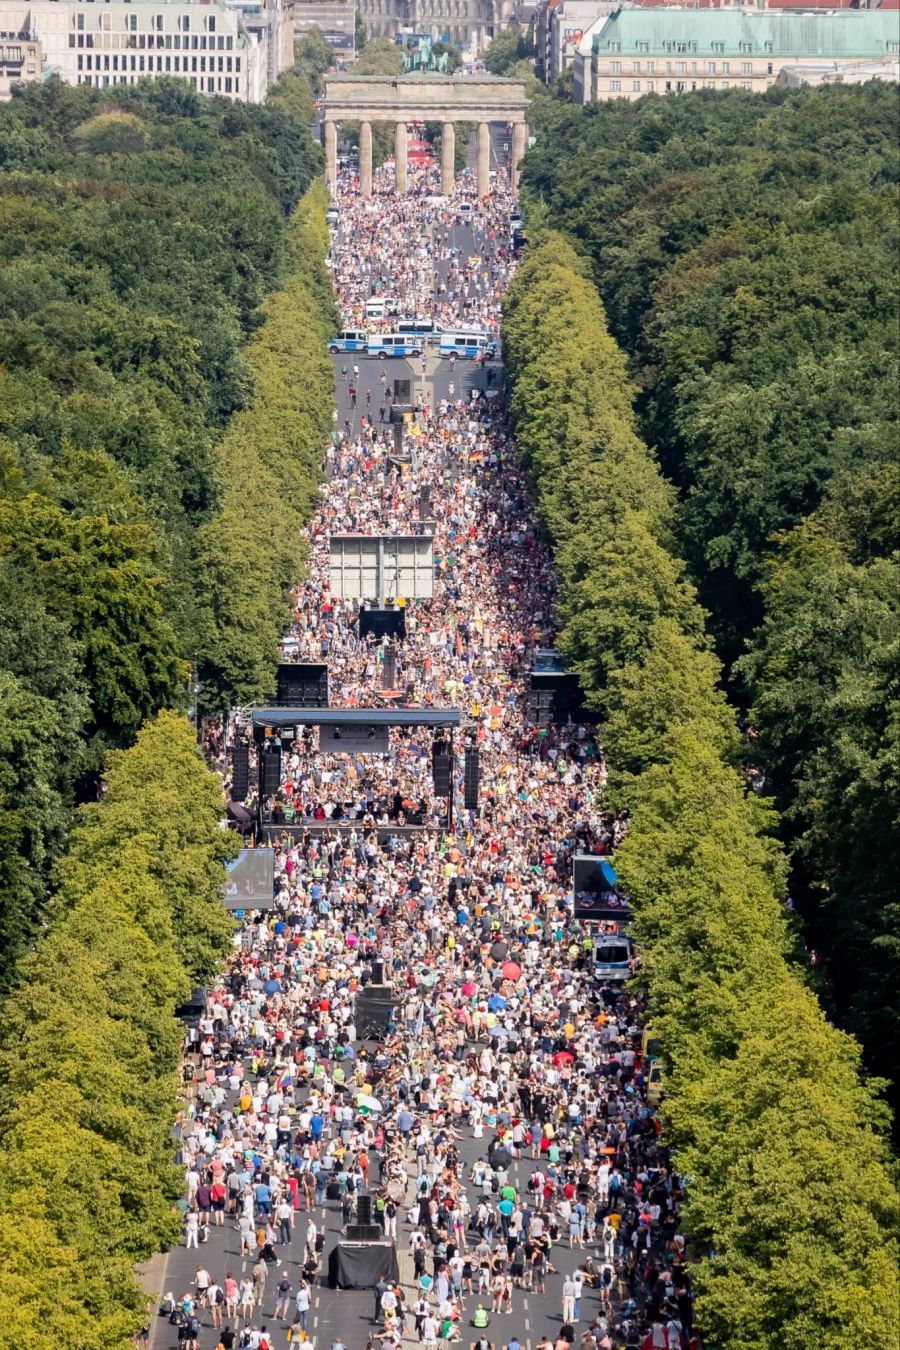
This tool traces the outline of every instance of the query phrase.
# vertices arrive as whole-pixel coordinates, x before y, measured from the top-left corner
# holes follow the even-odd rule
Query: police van
[[[366,319],[380,321],[398,313],[399,303],[395,298],[384,296],[377,296],[369,299],[365,302],[364,313]]]
[[[416,319],[396,322],[395,329],[396,333],[415,337],[420,339],[427,344],[437,342],[444,329],[440,323],[432,320]]]
[[[385,334],[369,334],[366,350],[368,355],[373,356],[377,355],[382,361],[388,357],[416,357],[421,354],[423,347],[423,339],[414,334],[402,333],[397,332]]]
[[[341,352],[366,352],[368,341],[368,333],[363,330],[342,330],[328,345],[329,351],[333,354]]]
[[[491,356],[496,348],[495,342],[484,332],[459,330],[440,333],[439,355],[446,357],[453,356],[463,358],[472,358],[486,354]]]

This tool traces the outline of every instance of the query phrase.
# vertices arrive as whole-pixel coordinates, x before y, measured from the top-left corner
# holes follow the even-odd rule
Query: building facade
[[[392,37],[403,31],[427,34],[434,40],[445,40],[472,54],[485,50],[495,33],[518,21],[517,0],[358,0],[368,35]]]
[[[553,85],[558,78],[573,65],[578,45],[585,31],[592,27],[598,19],[607,17],[619,7],[615,0],[559,0],[548,13],[542,78],[549,85]]]
[[[12,85],[20,83],[41,81],[43,69],[43,56],[41,44],[35,32],[31,28],[10,29],[0,20],[0,101],[7,101],[11,96]]]
[[[900,27],[896,11],[843,9],[829,12],[738,11],[723,9],[624,8],[595,23],[580,40],[574,63],[574,102],[586,103],[613,98],[636,99],[645,95],[737,88],[759,93],[775,83],[783,69],[826,60],[849,64],[887,60],[900,52]]]
[[[280,33],[274,59],[270,60],[270,30],[264,0],[256,27],[248,27],[240,9],[217,3],[178,3],[173,0],[61,0],[0,0],[0,30],[32,31],[43,48],[44,74],[57,74],[65,83],[105,87],[135,84],[139,79],[166,76],[184,79],[199,92],[254,103],[263,102],[272,79],[280,73],[283,48]],[[270,0],[280,9],[282,0]]]

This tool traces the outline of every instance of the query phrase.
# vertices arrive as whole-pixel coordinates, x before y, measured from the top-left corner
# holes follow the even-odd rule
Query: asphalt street
[[[423,394],[430,404],[445,398],[465,396],[471,388],[497,388],[502,374],[498,361],[485,369],[468,360],[452,363],[429,348],[424,362],[340,354],[333,357],[338,428],[348,422],[354,431],[363,413],[378,420],[384,389],[398,379],[413,383],[413,402]],[[590,1252],[570,1251],[566,1237],[552,1249],[553,1273],[548,1274],[545,1294],[515,1290],[511,1315],[493,1316],[488,1334],[497,1350],[515,1336],[526,1350],[531,1350],[544,1333],[554,1334],[561,1324],[561,1288],[564,1277]],[[169,1254],[153,1277],[160,1295],[170,1291],[177,1301],[192,1288],[197,1268],[202,1265],[220,1283],[229,1272],[239,1281],[251,1272],[254,1260],[241,1255],[236,1220],[228,1217],[223,1227],[211,1227],[209,1240],[193,1251],[181,1245]],[[374,1329],[372,1293],[331,1291],[322,1279],[315,1290],[309,1317],[310,1339],[315,1350],[327,1350],[339,1340],[349,1350],[363,1350]],[[267,1324],[275,1346],[287,1346],[286,1333],[293,1315],[276,1323],[273,1317],[275,1288],[285,1272],[295,1291],[304,1250],[308,1217],[299,1213],[291,1242],[277,1248],[279,1261],[269,1269],[264,1302],[253,1325]],[[325,1235],[323,1270],[341,1231],[340,1205],[335,1200],[316,1210],[314,1219]],[[178,1350],[178,1332],[165,1318],[155,1317],[151,1322],[150,1350]],[[466,1180],[473,1164],[483,1153],[485,1140],[475,1140],[468,1129],[459,1144]],[[460,225],[453,230],[453,242],[469,257],[477,247],[472,226]],[[204,1310],[200,1350],[214,1350],[220,1333],[212,1327],[210,1311]],[[468,1347],[476,1335],[468,1325],[478,1298],[466,1295],[461,1344]],[[527,1159],[512,1164],[512,1176],[521,1196],[534,1165]],[[599,1308],[598,1297],[586,1288],[579,1325],[586,1326]],[[427,313],[434,286],[433,266],[423,267],[422,313]],[[507,136],[506,128],[492,128],[492,162],[498,162]],[[398,1249],[407,1250],[411,1228],[402,1217],[399,1227]],[[358,395],[353,407],[347,390],[353,381]],[[468,1187],[473,1210],[478,1204],[473,1184]],[[446,263],[440,263],[441,274],[446,275]],[[416,1343],[407,1333],[407,1345]],[[408,1304],[414,1296],[407,1290]]]

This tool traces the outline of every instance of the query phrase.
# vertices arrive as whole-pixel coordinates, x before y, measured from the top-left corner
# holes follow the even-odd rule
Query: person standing
[[[279,1243],[286,1245],[290,1245],[292,1238],[292,1229],[293,1209],[289,1200],[285,1197],[277,1204],[275,1216],[279,1227]]]
[[[567,1276],[563,1282],[562,1291],[562,1320],[564,1324],[571,1324],[574,1320],[574,1310],[576,1290],[576,1286],[571,1276]]]
[[[307,1327],[307,1318],[311,1303],[311,1293],[310,1288],[305,1279],[301,1278],[295,1297],[296,1319],[300,1328],[305,1335]]]
[[[276,1302],[273,1317],[277,1320],[287,1320],[291,1300],[292,1286],[285,1273],[280,1279],[276,1288]]]

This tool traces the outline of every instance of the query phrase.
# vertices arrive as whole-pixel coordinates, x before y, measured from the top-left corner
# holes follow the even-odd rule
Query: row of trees
[[[131,750],[111,752],[102,801],[85,809],[72,839],[44,935],[20,963],[18,988],[6,998],[0,1052],[0,1318],[9,1344],[34,1347],[65,1346],[73,1350],[121,1350],[146,1319],[145,1299],[134,1275],[134,1264],[178,1239],[181,1178],[171,1159],[181,1032],[172,1010],[189,994],[191,983],[209,977],[230,946],[231,925],[219,894],[222,863],[238,847],[233,836],[220,831],[221,786],[204,764],[187,719],[166,711],[144,726]]]
[[[633,903],[651,1016],[664,1048],[667,1128],[688,1193],[685,1223],[697,1250],[698,1315],[711,1343],[734,1350],[893,1345],[897,1202],[885,1166],[886,1113],[875,1086],[862,1080],[856,1042],[828,1025],[798,963],[784,905],[785,861],[773,835],[776,819],[769,805],[746,789],[736,728],[719,685],[720,665],[705,634],[705,616],[676,551],[674,494],[636,430],[624,356],[611,337],[588,266],[559,234],[539,231],[507,294],[502,340],[512,386],[511,413],[521,455],[534,480],[539,512],[553,543],[559,582],[560,644],[602,718],[613,800],[630,811],[629,835],[617,855],[617,869]]]
[[[279,91],[271,107],[257,108],[202,98],[181,81],[167,80],[101,91],[51,82],[20,87],[0,112],[0,991],[6,986],[40,916],[50,870],[64,843],[72,803],[93,794],[106,749],[129,744],[144,721],[163,706],[187,706],[192,665],[203,667],[205,704],[215,707],[231,696],[217,661],[226,611],[210,621],[209,565],[195,541],[219,530],[235,493],[217,445],[247,408],[262,423],[261,403],[272,405],[265,434],[274,444],[279,365],[306,378],[292,374],[282,396],[290,402],[278,484],[268,479],[268,514],[282,523],[307,500],[311,437],[322,447],[330,413],[330,385],[311,335],[332,319],[320,236],[308,223],[308,205],[289,231],[288,221],[321,165],[321,153]],[[260,509],[252,517],[256,546],[240,561],[276,591],[259,605],[279,606],[284,564],[259,568],[269,531]],[[275,659],[275,637],[267,630],[268,648],[238,663],[241,690],[266,693]],[[288,290],[295,307],[273,346],[266,337]],[[295,419],[306,408],[302,447]]]
[[[894,974],[900,950],[900,910],[893,900],[899,801],[895,748],[900,711],[892,657],[898,635],[896,446],[898,442],[897,178],[896,102],[891,88],[874,82],[862,87],[644,100],[554,111],[524,169],[534,216],[566,231],[588,258],[614,333],[633,359],[645,438],[659,449],[664,469],[680,495],[673,527],[700,590],[733,695],[747,712],[756,737],[749,748],[779,808],[780,830],[793,856],[790,890],[818,956],[823,992],[841,1024],[862,1039],[871,1069],[900,1083],[900,1022]]]
[[[323,259],[327,248],[326,191],[320,181],[311,188],[294,213],[288,234],[290,268],[283,284],[263,305],[265,319],[244,352],[256,391],[251,406],[234,415],[214,454],[219,508],[197,531],[193,552],[198,592],[197,626],[201,656],[198,663],[204,705],[225,709],[271,693],[273,654],[289,623],[289,590],[296,585],[302,566],[301,528],[316,502],[323,448],[332,429],[331,393],[333,374],[326,343],[340,325]]]

